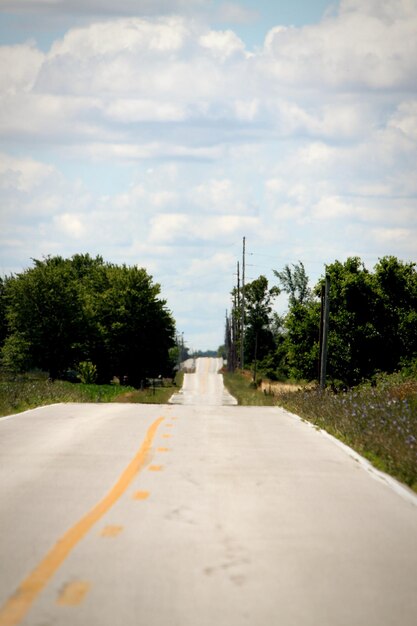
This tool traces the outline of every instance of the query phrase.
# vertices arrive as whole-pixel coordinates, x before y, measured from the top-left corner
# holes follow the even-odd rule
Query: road
[[[184,379],[182,388],[179,393],[174,395],[170,401],[173,404],[197,405],[210,406],[236,405],[237,401],[228,393],[223,384],[223,378],[219,371],[222,367],[223,363],[223,359],[219,358],[198,358],[196,361],[194,374],[184,374]]]
[[[140,626],[414,626],[417,622],[417,499],[410,492],[393,489],[387,481],[377,480],[352,455],[324,434],[278,408],[225,406],[199,403],[193,404],[150,405],[106,404],[70,404],[45,407],[0,420],[0,626]],[[214,362],[200,362],[197,368],[200,389],[208,389]]]

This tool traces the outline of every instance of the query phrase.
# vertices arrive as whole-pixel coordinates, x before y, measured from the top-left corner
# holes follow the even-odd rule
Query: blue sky
[[[243,236],[247,239],[248,280],[263,273],[273,282],[273,269],[302,260],[313,284],[323,272],[326,263],[358,254],[370,269],[384,255],[393,254],[406,261],[415,260],[417,249],[417,64],[417,3],[413,0],[344,0],[332,3],[319,0],[214,2],[207,0],[71,0],[53,3],[42,0],[0,0],[0,274],[20,271],[45,254],[99,253],[108,261],[144,266],[162,286],[162,291],[190,348],[215,348],[223,342],[225,309],[229,307]],[[276,306],[282,311],[286,303],[282,296]]]

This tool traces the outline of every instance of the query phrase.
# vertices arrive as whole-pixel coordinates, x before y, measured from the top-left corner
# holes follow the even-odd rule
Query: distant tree
[[[226,346],[223,344],[218,347],[217,353],[217,357],[225,359],[227,358]]]

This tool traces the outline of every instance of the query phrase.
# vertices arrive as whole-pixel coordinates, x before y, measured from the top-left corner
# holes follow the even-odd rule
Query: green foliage
[[[296,304],[302,305],[308,302],[311,297],[311,291],[308,284],[309,281],[303,264],[300,260],[298,264],[293,264],[292,269],[286,264],[282,271],[273,270],[274,275],[278,278],[282,290],[289,294],[289,302],[291,307]]]
[[[10,336],[16,334],[24,337],[30,346],[30,357],[36,367],[49,371],[51,378],[57,378],[73,361],[76,351],[76,345],[79,341],[83,326],[83,314],[78,286],[72,278],[70,265],[59,256],[42,261],[34,261],[35,267],[6,282],[6,311]]]
[[[59,402],[108,402],[115,401],[120,394],[120,387],[109,385],[92,385],[74,384],[62,381],[53,382],[43,377],[26,376],[21,380],[0,380],[0,416],[8,415],[41,406]]]
[[[249,363],[253,361],[261,360],[273,349],[274,345],[273,335],[271,329],[273,302],[280,290],[276,287],[268,288],[268,282],[265,276],[261,276],[245,286],[245,336],[244,340],[245,362]]]
[[[226,347],[225,345],[220,345],[218,348],[217,353],[217,357],[225,359],[227,358],[227,354]]]
[[[398,374],[377,376],[372,385],[368,383],[348,391],[336,394],[328,390],[324,392],[318,389],[308,389],[279,395],[279,404],[326,430],[354,448],[381,469],[395,476],[417,491],[417,380],[413,378],[405,378]]]
[[[38,372],[31,374],[27,374],[16,379],[11,380],[3,376],[0,380],[0,417],[40,406],[61,402],[120,402],[158,404],[167,403],[172,394],[182,385],[183,373],[177,374],[175,384],[171,381],[166,381],[163,387],[138,390],[132,387],[115,385],[75,384],[63,381],[57,381],[53,382],[44,374]]]
[[[68,369],[74,369],[78,363],[90,361],[96,365],[98,382],[108,382],[115,376],[137,386],[145,377],[164,375],[171,372],[169,349],[174,345],[174,322],[164,300],[160,299],[160,288],[142,268],[106,264],[101,257],[92,258],[87,254],[65,259],[58,256],[35,261],[33,267],[2,282],[1,302],[7,326],[6,351],[3,355],[9,365],[15,358],[17,370],[26,359],[35,367],[47,371],[52,379],[61,378]]]
[[[223,375],[225,385],[230,394],[236,399],[239,405],[248,406],[271,406],[275,404],[274,397],[258,390],[258,383],[254,384],[252,380],[240,372],[231,373],[224,370]]]
[[[331,281],[330,295],[329,350],[328,371],[331,377],[342,380],[350,386],[371,378],[378,371],[392,372],[400,367],[403,361],[412,360],[417,353],[417,274],[414,264],[405,264],[392,257],[385,257],[376,265],[374,273],[369,272],[358,258],[350,258],[343,264],[337,261],[326,268]]]
[[[90,361],[83,361],[78,364],[77,372],[81,383],[86,384],[95,384],[97,377],[97,367]]]
[[[7,335],[7,329],[6,308],[6,299],[5,295],[6,289],[6,279],[0,278],[0,350],[3,345]]]
[[[358,257],[349,258],[344,262],[337,261],[327,266],[326,272],[330,279],[330,308],[327,376],[333,387],[340,389],[357,385],[372,378],[380,371],[391,373],[417,360],[417,272],[415,263],[405,263],[390,255],[379,260],[372,273]],[[304,265],[300,262],[291,266],[287,265],[281,271],[273,270],[282,290],[289,294],[289,306],[287,314],[281,317],[272,312],[272,302],[280,289],[268,289],[267,279],[262,275],[246,287],[246,325],[244,343],[246,364],[257,363],[253,376],[258,372],[272,380],[297,379],[313,380],[318,379],[320,319],[320,296],[324,278],[320,279],[314,289],[310,289]],[[232,293],[235,303],[230,320],[240,319],[240,310],[235,308],[239,298],[236,289]],[[228,350],[232,353],[240,348],[240,339],[239,334]]]
[[[320,306],[318,302],[310,301],[303,305],[296,301],[290,309],[285,322],[286,335],[285,336],[285,346],[287,350],[286,358],[288,377],[294,379],[303,379],[312,380],[317,377],[318,368],[319,346]]]
[[[17,332],[7,337],[1,350],[1,365],[4,371],[14,376],[28,370],[31,366],[30,353],[30,344],[21,333]]]

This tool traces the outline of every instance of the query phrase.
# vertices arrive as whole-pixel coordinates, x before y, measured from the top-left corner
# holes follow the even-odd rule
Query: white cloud
[[[43,63],[45,58],[44,54],[37,49],[34,44],[21,44],[23,45],[5,46],[0,46],[0,91],[2,95],[13,95],[19,92],[29,92],[32,88],[36,80],[39,71]]]
[[[36,187],[40,187],[46,180],[50,182],[51,178],[55,176],[59,177],[57,170],[51,165],[38,162],[31,158],[17,158],[0,152],[0,188],[5,189],[15,189],[22,192],[31,192],[35,191]]]
[[[400,130],[407,138],[417,142],[417,100],[412,100],[410,101],[402,102],[399,106],[396,112],[389,121],[389,126],[396,129]]]
[[[61,215],[55,216],[53,220],[56,225],[61,232],[65,235],[78,239],[85,233],[85,229],[81,217],[74,214],[65,213]]]
[[[129,124],[133,122],[145,121],[174,122],[184,121],[188,115],[185,107],[179,103],[161,102],[159,100],[141,99],[134,98],[126,99],[116,99],[108,104],[105,108],[105,114],[109,119],[120,122],[124,124]]]
[[[241,39],[231,30],[227,30],[225,31],[211,31],[199,37],[199,42],[202,47],[210,51],[211,55],[223,62],[234,54],[244,54],[245,46]]]
[[[122,18],[111,21],[94,23],[86,27],[73,29],[68,32],[63,39],[54,43],[48,56],[49,61],[67,56],[87,62],[90,58],[108,60],[115,54],[142,54],[146,56],[157,55],[164,55],[178,52],[184,45],[186,38],[190,36],[189,27],[184,19],[177,17],[167,17],[165,18],[157,18],[153,21],[136,18]]]
[[[391,23],[400,19],[415,19],[416,15],[416,9],[414,0],[341,0],[340,5],[340,14],[359,13],[375,17],[386,22]]]
[[[210,213],[235,214],[244,215],[252,212],[247,190],[244,186],[237,187],[233,180],[225,178],[220,179],[212,179],[190,189],[189,200],[190,206],[192,203]]]
[[[355,1],[342,3],[338,16],[325,18],[321,23],[297,29],[279,26],[270,30],[265,41],[265,55],[260,67],[271,76],[272,80],[278,80],[291,85],[318,86],[348,90],[366,88],[371,89],[408,88],[415,84],[417,69],[413,60],[417,55],[417,20],[415,6],[412,11],[410,2],[394,1],[388,10],[390,0],[381,2]],[[387,16],[392,15],[394,7],[395,19],[388,21]],[[380,10],[379,4],[385,8]]]
[[[96,160],[106,160],[113,159],[130,161],[160,158],[213,160],[219,158],[223,152],[223,146],[192,147],[156,141],[140,145],[132,143],[96,143],[86,144],[83,150],[87,155]]]
[[[219,243],[223,239],[237,238],[243,233],[247,231],[255,232],[259,225],[259,220],[253,217],[230,215],[222,215],[213,217],[205,216],[201,216],[197,219],[189,214],[176,214],[172,213],[168,214],[161,213],[150,219],[151,226],[149,240],[160,244],[164,244],[176,242],[180,243],[185,242],[197,244],[214,240]]]

